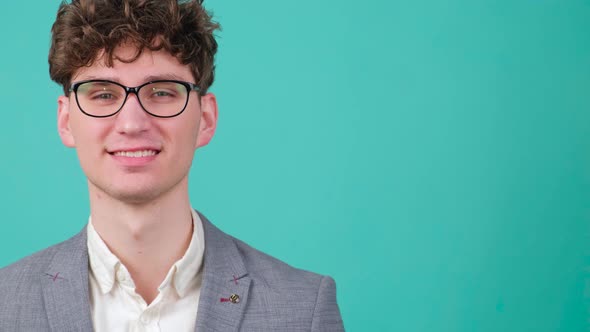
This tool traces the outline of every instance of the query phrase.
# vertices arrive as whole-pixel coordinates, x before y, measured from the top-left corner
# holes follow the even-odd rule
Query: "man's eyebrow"
[[[163,80],[174,80],[185,81],[185,78],[182,77],[175,74],[170,73],[168,74],[151,75],[144,78],[145,83],[146,82],[150,81]]]
[[[117,80],[115,77],[105,76],[81,76],[83,77],[79,77],[74,81],[80,81],[97,80],[107,80],[117,82]]]
[[[143,78],[141,82],[147,82],[161,80],[172,80],[185,81],[186,79],[178,75],[172,73],[168,73],[166,74],[150,75]],[[88,80],[106,80],[120,83],[120,79],[116,77],[110,76],[87,76],[82,79],[80,79],[85,81]]]

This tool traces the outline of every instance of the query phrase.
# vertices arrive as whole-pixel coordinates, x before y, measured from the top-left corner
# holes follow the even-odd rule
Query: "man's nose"
[[[116,124],[116,129],[119,133],[129,135],[136,135],[148,130],[151,124],[151,117],[142,107],[139,101],[137,94],[133,93],[130,93],[122,108],[117,115]]]

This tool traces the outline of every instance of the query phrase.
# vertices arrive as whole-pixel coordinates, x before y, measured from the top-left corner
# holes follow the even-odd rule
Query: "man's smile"
[[[143,166],[155,160],[162,150],[159,148],[151,146],[140,146],[136,147],[124,147],[111,149],[107,149],[107,151],[116,161],[124,166]]]
[[[119,156],[136,158],[143,157],[153,156],[159,153],[159,151],[151,150],[142,150],[140,151],[119,151],[112,153],[115,156]]]

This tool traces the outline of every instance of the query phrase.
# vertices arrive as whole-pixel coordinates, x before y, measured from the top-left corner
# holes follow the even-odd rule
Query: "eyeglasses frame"
[[[189,101],[191,91],[196,91],[200,96],[201,89],[196,84],[188,82],[176,80],[155,80],[147,82],[135,87],[129,87],[119,83],[109,80],[93,79],[91,80],[86,80],[72,83],[70,89],[69,87],[68,92],[74,92],[77,105],[82,113],[88,116],[96,118],[104,118],[113,116],[120,112],[124,106],[130,93],[134,93],[135,94],[140,105],[145,112],[152,116],[159,118],[170,118],[175,117],[184,112]],[[171,82],[183,85],[187,90],[187,96],[185,104],[181,111],[173,115],[162,116],[151,113],[143,105],[139,96],[140,89],[147,85],[161,82]],[[99,115],[99,116],[90,114],[83,110],[78,99],[78,88],[83,84],[91,82],[104,83],[110,83],[122,87],[126,93],[124,100],[120,108],[112,114],[106,115]]]

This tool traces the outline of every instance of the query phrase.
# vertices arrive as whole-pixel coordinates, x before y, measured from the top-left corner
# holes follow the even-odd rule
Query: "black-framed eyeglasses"
[[[88,80],[73,83],[69,91],[74,92],[76,101],[78,106],[83,113],[92,117],[102,118],[112,116],[118,113],[123,107],[130,93],[134,93],[137,97],[140,104],[144,111],[153,116],[161,118],[168,118],[177,116],[183,112],[188,104],[190,92],[195,91],[200,92],[199,87],[192,83],[174,80],[157,80],[148,82],[136,87],[128,87],[116,82],[105,80]]]

